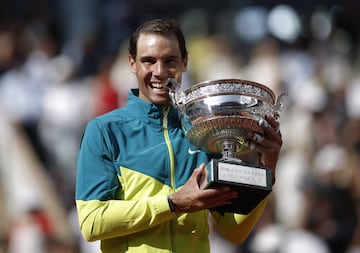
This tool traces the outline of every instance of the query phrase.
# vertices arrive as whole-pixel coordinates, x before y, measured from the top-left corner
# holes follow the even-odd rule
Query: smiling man
[[[247,215],[228,213],[222,215],[208,209],[230,203],[238,195],[227,187],[215,189],[205,189],[207,182],[207,172],[204,166],[212,157],[190,144],[183,132],[176,108],[171,106],[168,91],[165,87],[168,83],[168,78],[174,78],[180,84],[182,73],[187,70],[187,53],[184,36],[177,23],[173,21],[156,19],[145,23],[136,30],[130,39],[129,54],[129,62],[132,73],[136,75],[139,88],[129,91],[128,105],[98,117],[89,122],[84,133],[78,156],[78,171],[76,191],[76,202],[82,234],[88,241],[101,240],[101,253],[141,252],[172,252],[203,253],[210,252],[208,236],[209,232],[208,215],[212,214],[218,231],[231,242],[240,243],[246,238],[264,209],[267,199],[263,201]],[[263,125],[264,133],[261,144],[250,134],[249,139],[255,152],[259,152],[262,164],[274,170],[282,142],[277,130],[280,125],[272,118],[267,118],[269,124]]]
[[[182,72],[186,71],[187,67],[187,60],[186,56],[183,57],[180,53],[179,46],[175,36],[165,37],[154,34],[140,34],[138,41],[138,48],[137,55],[133,56],[129,56],[129,60],[132,72],[136,75],[139,81],[139,86],[140,92],[139,97],[151,103],[160,104],[169,104],[168,90],[164,87],[168,84],[168,77],[175,77],[180,83]]]

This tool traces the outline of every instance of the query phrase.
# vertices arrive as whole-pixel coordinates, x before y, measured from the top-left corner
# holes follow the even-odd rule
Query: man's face
[[[179,84],[181,81],[182,72],[187,71],[187,59],[182,60],[178,42],[174,36],[167,37],[165,36],[154,34],[141,34],[138,39],[137,44],[137,55],[135,60],[129,54],[129,62],[131,67],[131,71],[135,74],[138,80],[139,88],[140,92],[139,97],[151,103],[168,105],[170,102],[168,91],[165,87],[168,82],[168,78],[175,78]]]

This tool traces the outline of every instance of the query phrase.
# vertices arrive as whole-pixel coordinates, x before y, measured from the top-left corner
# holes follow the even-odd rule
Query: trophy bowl
[[[282,94],[277,98],[272,90],[266,86],[252,81],[237,79],[229,79],[211,80],[195,84],[189,88],[183,91],[175,80],[170,78],[168,87],[170,98],[174,107],[178,108],[180,120],[185,134],[192,144],[210,154],[222,154],[222,160],[213,159],[207,167],[209,172],[209,188],[225,184],[233,186],[239,193],[239,199],[235,200],[234,204],[226,207],[221,207],[222,211],[242,213],[247,213],[259,203],[271,190],[272,182],[271,169],[249,166],[243,163],[239,157],[249,149],[245,138],[249,132],[263,133],[262,128],[258,125],[258,120],[263,120],[266,114],[278,119],[282,104],[282,97],[286,94]]]
[[[170,83],[170,96],[174,106],[179,109],[181,122],[185,133],[192,144],[209,153],[220,154],[224,154],[225,146],[233,145],[232,156],[237,157],[238,155],[247,151],[248,147],[245,141],[245,137],[249,131],[254,132],[262,133],[262,128],[258,125],[258,121],[268,115],[278,118],[282,106],[281,101],[283,94],[276,99],[274,92],[268,87],[258,83],[250,81],[237,79],[228,79],[214,80],[198,83],[187,89],[183,92],[174,79],[169,79]]]

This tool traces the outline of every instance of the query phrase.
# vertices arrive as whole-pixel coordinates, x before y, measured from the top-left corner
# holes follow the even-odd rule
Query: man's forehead
[[[177,41],[176,36],[172,34],[166,34],[150,33],[141,33],[138,38],[138,43],[145,40],[149,41],[164,40],[173,40]]]
[[[176,53],[176,55],[181,53],[180,52],[179,46],[178,44],[175,36],[170,36],[172,35],[167,36],[156,34],[141,34],[138,39],[137,45],[137,49],[138,53],[155,51],[159,51],[160,48],[163,53],[170,52],[173,54]]]

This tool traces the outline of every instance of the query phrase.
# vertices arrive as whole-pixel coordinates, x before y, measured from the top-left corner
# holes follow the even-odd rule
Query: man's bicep
[[[96,124],[93,123],[89,124],[84,134],[78,155],[77,168],[76,195],[76,199],[81,200],[106,200],[114,198],[119,187],[118,172],[115,167],[112,158],[113,156],[106,147],[105,139]]]

